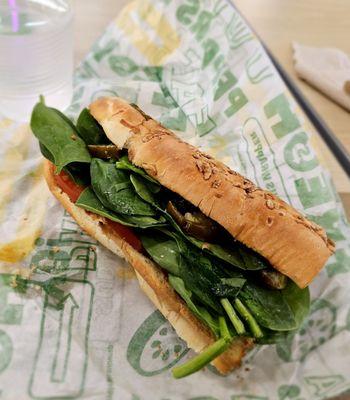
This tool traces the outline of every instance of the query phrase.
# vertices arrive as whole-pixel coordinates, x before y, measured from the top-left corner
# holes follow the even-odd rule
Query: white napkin
[[[318,48],[307,46],[294,42],[293,44],[295,68],[298,76],[303,79],[342,106],[350,112],[350,59],[348,55],[342,51],[336,48]]]

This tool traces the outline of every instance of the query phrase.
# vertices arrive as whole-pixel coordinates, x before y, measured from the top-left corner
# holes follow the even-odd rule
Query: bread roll
[[[109,138],[118,148],[127,150],[129,160],[135,165],[142,168],[162,185],[178,194],[197,207],[206,215],[222,226],[236,239],[266,258],[274,268],[290,278],[301,288],[306,287],[317,274],[334,251],[334,244],[326,235],[323,229],[303,216],[296,210],[273,194],[256,186],[250,181],[213,158],[181,140],[173,133],[121,98],[100,98],[89,106],[91,114],[101,125]],[[184,302],[169,284],[166,273],[150,259],[137,251],[113,230],[106,219],[76,206],[57,185],[54,176],[54,167],[49,161],[45,161],[45,176],[51,191],[84,230],[115,254],[126,259],[135,269],[140,286],[155,305],[174,327],[178,335],[186,341],[189,347],[199,352],[216,340],[208,327],[192,314]],[[253,338],[236,338],[226,352],[215,359],[212,363],[221,373],[225,374],[239,365],[246,351],[253,346]]]

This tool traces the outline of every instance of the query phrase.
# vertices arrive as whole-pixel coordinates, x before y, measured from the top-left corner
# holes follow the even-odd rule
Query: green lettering
[[[156,66],[146,66],[142,68],[147,77],[147,80],[150,81],[159,82],[162,80],[163,68],[164,67]]]
[[[196,15],[199,9],[199,0],[189,0],[187,1],[191,4],[184,4],[179,7],[176,12],[176,16],[179,22],[184,23],[182,24],[188,25],[192,22],[190,17],[188,16],[192,16]]]
[[[268,184],[267,182],[266,188],[270,191],[275,194],[277,194],[276,189],[276,188],[273,182],[269,182]]]
[[[216,71],[219,71],[223,65],[225,60],[225,58],[221,53],[214,61],[214,67]]]
[[[169,96],[165,96],[163,93],[159,92],[154,92],[152,96],[152,101],[150,102],[154,105],[160,106],[166,108],[173,108],[175,107],[173,99]]]
[[[219,50],[219,46],[217,42],[216,42],[212,39],[207,39],[203,44],[204,51],[204,55],[203,59],[202,68],[206,68],[209,64],[215,57]]]
[[[212,117],[208,117],[208,119],[204,122],[200,124],[198,124],[196,128],[198,133],[199,133],[199,136],[203,136],[211,132],[217,125]]]
[[[214,97],[214,101],[216,101],[220,98],[230,89],[237,83],[237,78],[228,70],[226,70],[222,75],[218,82]]]
[[[309,179],[301,178],[295,180],[295,185],[301,202],[304,208],[306,209],[331,201],[333,198],[332,193],[329,189],[325,182],[323,175],[319,176],[315,176]]]
[[[187,119],[185,113],[180,109],[179,109],[176,116],[172,116],[175,114],[171,112],[171,115],[167,114],[167,116],[163,117],[162,117],[160,122],[169,129],[173,130],[184,131],[185,131],[187,123]]]
[[[0,330],[0,373],[4,371],[7,368],[11,361],[13,352],[13,346],[11,338],[7,335],[7,333],[2,330]]]
[[[293,136],[290,140],[285,147],[284,152],[284,156],[285,160],[289,166],[293,169],[297,171],[308,171],[313,169],[319,164],[317,159],[308,145],[308,138],[305,132],[300,132]]]
[[[9,304],[8,295],[14,292],[12,288],[8,286],[2,286],[0,289],[0,323],[14,325],[18,325],[21,323],[23,314],[23,305],[19,304]]]
[[[167,370],[177,363],[188,351],[187,346],[185,346],[183,342],[175,338],[169,330],[169,326],[166,320],[159,311],[155,311],[141,324],[130,340],[126,353],[127,360],[132,368],[140,375],[147,377],[151,377],[159,374]],[[162,362],[146,364],[143,361],[151,349],[153,360],[159,359],[167,344],[170,339],[175,343],[173,348],[177,350],[171,353],[171,357],[163,358]],[[155,337],[160,339],[155,341]],[[163,337],[164,335],[168,335],[168,337]]]
[[[285,95],[282,93],[273,99],[265,105],[264,109],[266,117],[269,119],[275,116],[279,116],[280,121],[272,126],[272,129],[275,134],[277,138],[281,138],[299,128],[300,127],[300,123],[295,113],[292,112],[290,105]]]
[[[190,28],[193,33],[195,33],[196,38],[199,42],[200,41],[204,38],[210,27],[211,22],[213,18],[213,14],[207,11],[202,11],[198,16],[196,21],[194,25]]]
[[[31,264],[35,265],[40,271],[44,271],[50,273],[61,273],[65,271],[69,268],[69,264],[71,259],[70,253],[69,255],[66,251],[61,250],[58,252],[51,250],[40,250],[34,254],[31,261]]]
[[[298,386],[294,385],[281,385],[278,390],[279,400],[283,400],[297,398],[300,394],[300,389]]]
[[[254,39],[254,36],[247,25],[243,22],[241,18],[236,12],[231,19],[231,21],[225,28],[224,32],[230,45],[231,49],[237,49],[245,43],[249,41]]]
[[[225,110],[225,114],[227,117],[231,117],[245,105],[249,102],[247,98],[243,92],[239,87],[237,87],[230,92],[229,96],[229,100],[231,104],[232,105]]]
[[[340,273],[346,273],[350,271],[350,256],[346,250],[347,249],[341,249],[337,250],[334,256],[335,256],[335,262],[329,263],[326,267],[329,278]]]
[[[345,237],[339,228],[339,223],[341,219],[341,215],[338,209],[335,208],[330,210],[319,216],[315,216],[311,215],[308,216],[311,220],[325,228],[329,237],[335,241],[341,240],[345,240]]]
[[[97,62],[101,61],[103,57],[111,52],[114,48],[118,46],[118,43],[113,39],[112,39],[103,47],[99,47],[99,44],[95,44],[92,50],[94,54],[94,58]]]
[[[137,71],[138,70],[138,66],[129,58],[130,57],[113,55],[108,58],[108,62],[111,69],[120,76],[126,76]]]

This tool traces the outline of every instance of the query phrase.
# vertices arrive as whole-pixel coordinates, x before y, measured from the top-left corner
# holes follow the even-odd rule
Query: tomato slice
[[[65,171],[61,171],[59,175],[54,175],[54,178],[57,184],[69,197],[71,201],[75,203],[85,188],[75,183],[71,178]]]
[[[75,203],[85,188],[75,183],[67,173],[61,170],[61,173],[53,176],[57,184],[69,197],[71,201]],[[134,233],[130,228],[123,225],[114,221],[106,219],[106,221],[109,227],[124,240],[132,246],[136,251],[141,252],[142,250],[142,244],[138,237]]]
[[[108,224],[119,236],[133,247],[136,251],[141,252],[143,248],[140,240],[134,233],[131,228],[128,227],[114,221],[108,220]]]

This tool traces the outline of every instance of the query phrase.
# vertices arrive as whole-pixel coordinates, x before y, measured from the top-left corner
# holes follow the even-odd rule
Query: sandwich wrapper
[[[315,146],[315,133],[274,68],[259,42],[245,22],[229,2],[219,0],[202,2],[171,0],[131,2],[111,24],[76,71],[74,99],[66,114],[75,119],[81,109],[100,96],[120,96],[139,106],[166,126],[177,131],[182,138],[221,160],[261,186],[275,193],[325,227],[337,244],[337,252],[310,287],[312,296],[311,314],[298,334],[289,336],[286,341],[272,346],[256,346],[244,359],[242,367],[226,377],[221,376],[211,367],[177,382],[171,376],[170,369],[194,355],[140,290],[132,267],[84,234],[48,191],[42,176],[42,162],[37,143],[27,126],[0,118],[1,149],[0,245],[0,399],[60,399],[177,400],[252,400],[317,399],[328,398],[350,388],[350,235],[343,208]]]

